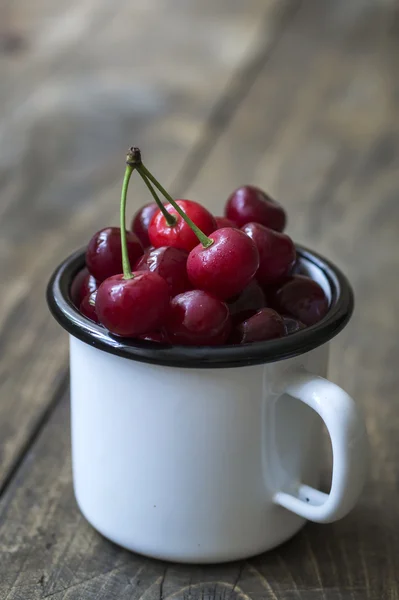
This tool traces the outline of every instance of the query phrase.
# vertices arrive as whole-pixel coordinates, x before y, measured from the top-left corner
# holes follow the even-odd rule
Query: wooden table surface
[[[0,0],[0,464],[0,600],[184,599],[223,600],[393,600],[399,598],[399,364],[399,248],[399,23],[391,6],[372,0],[168,0],[71,0],[67,2]],[[342,521],[329,525],[308,524],[301,533],[278,549],[243,563],[208,567],[194,567],[165,564],[128,553],[103,539],[88,525],[76,507],[71,482],[68,391],[67,336],[50,317],[43,296],[50,271],[69,253],[86,242],[97,228],[116,221],[125,149],[132,143],[140,146],[148,165],[175,195],[197,199],[218,213],[231,189],[248,181],[266,188],[284,204],[290,214],[288,232],[298,241],[328,256],[346,272],[356,290],[357,308],[351,323],[332,344],[329,377],[353,395],[365,412],[371,443],[371,469],[366,489],[356,509]],[[147,197],[141,186],[130,198],[131,214]]]

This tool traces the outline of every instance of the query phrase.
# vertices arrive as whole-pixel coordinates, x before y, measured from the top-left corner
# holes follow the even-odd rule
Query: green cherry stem
[[[120,227],[121,245],[122,255],[123,277],[126,281],[133,278],[127,249],[126,228],[126,204],[127,192],[131,176],[135,166],[131,162],[131,151],[128,152],[126,159],[126,168],[122,187],[120,207]]]
[[[171,204],[181,217],[193,231],[204,248],[208,248],[213,244],[213,240],[205,235],[186,214],[179,206],[163,187],[155,178],[147,168],[141,162],[137,164],[136,168],[139,173],[144,179],[146,178],[151,181],[154,185],[161,193],[170,204]]]
[[[155,190],[151,184],[148,178],[145,174],[140,171],[140,168],[137,169],[140,175],[153,197],[155,201],[163,215],[168,225],[171,227],[175,225],[177,221],[176,217],[170,214],[167,210],[164,205],[159,198]]]

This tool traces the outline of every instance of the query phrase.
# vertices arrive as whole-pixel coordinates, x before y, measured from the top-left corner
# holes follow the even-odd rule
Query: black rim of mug
[[[70,294],[71,287],[74,277],[85,267],[85,249],[78,250],[62,262],[55,271],[50,280],[47,289],[47,300],[51,313],[58,322],[68,333],[93,347],[118,356],[141,362],[173,367],[198,368],[228,368],[270,363],[304,354],[324,344],[339,333],[351,317],[354,305],[353,292],[347,279],[337,267],[320,255],[301,246],[297,246],[297,253],[300,264],[318,269],[327,281],[331,291],[330,308],[325,317],[316,324],[291,335],[273,340],[242,345],[227,345],[215,347],[203,346],[182,346],[162,344],[154,342],[120,338],[111,334],[100,325],[93,322],[82,315],[73,304]]]

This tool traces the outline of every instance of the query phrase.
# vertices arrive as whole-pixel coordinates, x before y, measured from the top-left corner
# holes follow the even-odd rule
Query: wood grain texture
[[[157,0],[111,3],[104,0],[58,3],[17,1],[0,6],[0,20],[4,32],[16,32],[25,38],[26,50],[0,55],[0,103],[1,109],[0,136],[0,292],[1,298],[0,321],[0,487],[7,483],[7,478],[42,420],[58,387],[64,383],[67,358],[67,337],[50,317],[44,301],[45,286],[51,272],[67,254],[87,242],[98,228],[118,221],[118,208],[125,153],[130,144],[139,144],[160,178],[168,185],[172,185],[189,154],[202,139],[204,126],[219,98],[228,93],[232,80],[240,90],[241,73],[272,45],[294,2],[249,0],[244,9],[240,2],[220,1],[217,6],[210,0],[200,4]],[[130,198],[130,215],[148,198],[140,183]]]
[[[157,599],[198,600],[397,600],[399,596],[398,426],[397,395],[398,386],[399,324],[396,314],[399,297],[397,238],[399,231],[399,205],[397,187],[399,152],[399,48],[398,25],[384,7],[358,0],[308,0],[301,5],[272,44],[270,55],[259,45],[259,23],[253,25],[255,51],[246,67],[239,69],[241,86],[225,73],[224,83],[214,80],[225,94],[215,107],[210,93],[197,105],[194,99],[172,94],[177,81],[169,83],[173,100],[161,114],[155,110],[141,130],[153,168],[179,193],[186,193],[219,212],[227,196],[236,185],[250,181],[266,188],[286,205],[290,218],[288,230],[295,239],[330,257],[347,273],[355,288],[358,305],[352,322],[333,343],[329,376],[355,397],[364,409],[371,442],[371,471],[364,495],[353,513],[338,523],[324,526],[310,524],[291,541],[272,552],[243,563],[210,567],[167,565],[124,552],[95,533],[80,514],[73,498],[70,467],[67,392],[54,411],[47,410],[42,430],[16,470],[0,502],[0,600]],[[87,230],[115,215],[109,202],[119,185],[113,185],[120,168],[113,154],[126,132],[113,134],[115,123],[110,117],[105,130],[96,131],[95,140],[111,138],[109,150],[104,146],[85,171],[73,166],[74,152],[80,152],[85,133],[73,147],[53,145],[60,157],[52,163],[48,146],[34,163],[23,185],[11,179],[12,165],[0,171],[5,200],[0,209],[6,217],[0,242],[5,259],[0,268],[12,283],[2,307],[2,347],[8,354],[0,368],[1,395],[0,418],[6,441],[2,446],[7,471],[32,431],[32,424],[48,405],[67,352],[60,332],[49,322],[44,307],[38,308],[40,293],[31,282],[44,281],[50,264],[84,240]],[[187,140],[177,141],[182,108],[191,105]],[[240,23],[254,13],[250,4],[233,3]],[[26,250],[32,254],[25,266],[13,237],[27,238]],[[57,186],[45,179],[48,163],[55,169]],[[34,210],[27,205],[26,191],[33,187]],[[27,222],[21,223],[15,203],[27,211]],[[65,171],[57,165],[64,155],[71,161]],[[59,136],[68,140],[68,127],[59,128]],[[15,382],[15,363],[22,374],[18,386]],[[32,252],[39,244],[46,258]],[[184,89],[187,95],[193,90],[191,80]],[[177,175],[169,173],[170,164],[176,165]],[[209,3],[209,16],[219,9]],[[14,340],[14,326],[22,340]],[[59,239],[63,224],[66,239]],[[282,13],[270,11],[279,21]],[[211,125],[200,126],[205,117]],[[18,286],[12,277],[19,272]],[[8,389],[17,401],[3,392]]]
[[[333,343],[330,361],[330,378],[350,393],[364,409],[371,442],[371,469],[369,482],[359,505],[353,513],[341,522],[325,527],[309,525],[301,536],[279,551],[274,559],[261,558],[253,563],[274,588],[278,598],[283,597],[279,583],[283,578],[293,598],[295,585],[302,591],[300,597],[364,599],[397,598],[399,594],[399,517],[397,497],[398,465],[397,435],[399,424],[397,405],[399,344],[399,325],[396,316],[399,293],[397,240],[399,232],[399,205],[397,183],[399,160],[398,124],[399,42],[397,25],[381,7],[361,2],[310,2],[304,3],[295,20],[285,32],[264,70],[230,124],[213,149],[189,192],[190,196],[206,201],[210,194],[222,205],[230,190],[243,182],[251,181],[267,189],[287,206],[289,217],[288,230],[296,240],[328,256],[346,272],[355,289],[356,309],[351,323]]]

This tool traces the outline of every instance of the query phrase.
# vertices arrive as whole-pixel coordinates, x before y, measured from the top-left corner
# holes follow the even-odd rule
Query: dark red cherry
[[[190,252],[187,262],[187,270],[189,278],[194,288],[202,289],[211,293],[222,299],[227,299],[239,294],[252,279],[259,266],[259,254],[253,241],[240,230],[232,228],[223,228],[213,232],[211,237],[213,244],[206,248],[200,243]]]
[[[121,244],[120,235],[120,228],[116,227],[108,227],[97,232],[90,240],[86,253],[86,264],[90,272],[99,283],[105,280],[105,279],[122,272]],[[143,253],[143,248],[141,243],[137,236],[132,232],[126,231],[128,253],[131,264],[135,264],[138,259]]]
[[[145,205],[138,210],[135,214],[132,221],[131,229],[137,236],[145,249],[146,248],[151,245],[150,244],[148,233],[149,225],[155,213],[159,210],[157,204],[154,202]]]
[[[264,286],[278,281],[287,276],[290,272],[295,262],[296,256],[296,252],[294,243],[288,235],[275,231],[257,223],[249,223],[241,228],[254,242],[257,247],[259,254],[260,262],[256,277],[260,284]]]
[[[169,305],[169,292],[167,284],[164,279],[155,273],[145,271],[143,272],[134,272],[132,279],[124,279],[122,274],[113,276],[103,281],[97,291],[96,304],[96,311],[100,322],[112,333],[125,337],[135,337],[159,329],[163,324]]]
[[[243,344],[264,341],[279,338],[285,335],[285,331],[284,322],[281,316],[275,310],[268,308],[263,308],[252,316],[235,326],[230,339],[233,344]]]
[[[182,249],[188,252],[198,244],[198,239],[190,227],[170,204],[166,204],[166,210],[176,218],[176,224],[172,226],[168,225],[165,218],[159,210],[152,218],[149,228],[149,238],[152,245],[156,247],[169,246]],[[188,200],[177,200],[176,203],[206,236],[216,230],[216,223],[214,218],[208,210],[196,202]]]
[[[325,316],[328,310],[328,300],[321,286],[315,281],[308,277],[300,275],[295,275],[273,292],[270,297],[273,304],[280,313],[289,315],[300,321],[307,326],[313,325]]]
[[[225,210],[225,216],[233,221],[240,227],[250,222],[255,222],[277,231],[283,231],[286,223],[286,215],[284,210],[280,204],[270,198],[267,194],[257,187],[246,185],[235,190],[228,199]]]
[[[171,302],[165,326],[167,337],[171,343],[183,345],[214,346],[224,344],[230,333],[231,325],[228,307],[224,302],[212,295],[202,290],[192,290],[176,296]]]
[[[188,278],[186,267],[188,252],[177,248],[163,246],[146,252],[137,262],[134,269],[136,271],[149,271],[154,272],[161,276],[168,284],[170,296],[173,297],[189,289],[192,287]]]
[[[285,329],[286,335],[290,335],[299,331],[305,328],[306,328],[305,325],[296,319],[287,316],[283,316],[283,318]]]
[[[97,323],[98,319],[95,307],[95,303],[96,299],[97,291],[85,295],[81,301],[79,309],[82,314],[91,320]]]
[[[217,216],[216,218],[215,216],[216,225],[217,225],[216,229],[220,229],[226,227],[237,227],[236,222],[235,224],[232,220],[222,216]]]
[[[257,280],[252,280],[244,289],[240,294],[233,299],[229,299],[228,304],[233,323],[238,323],[251,316],[256,312],[267,305],[265,295]]]
[[[88,271],[85,277],[82,282],[82,283],[80,292],[82,300],[86,295],[89,295],[97,290],[99,286],[99,284],[93,276]]]
[[[90,275],[86,267],[77,274],[72,282],[70,290],[70,296],[73,303],[78,309],[83,298],[81,294],[82,285],[87,275]]]

